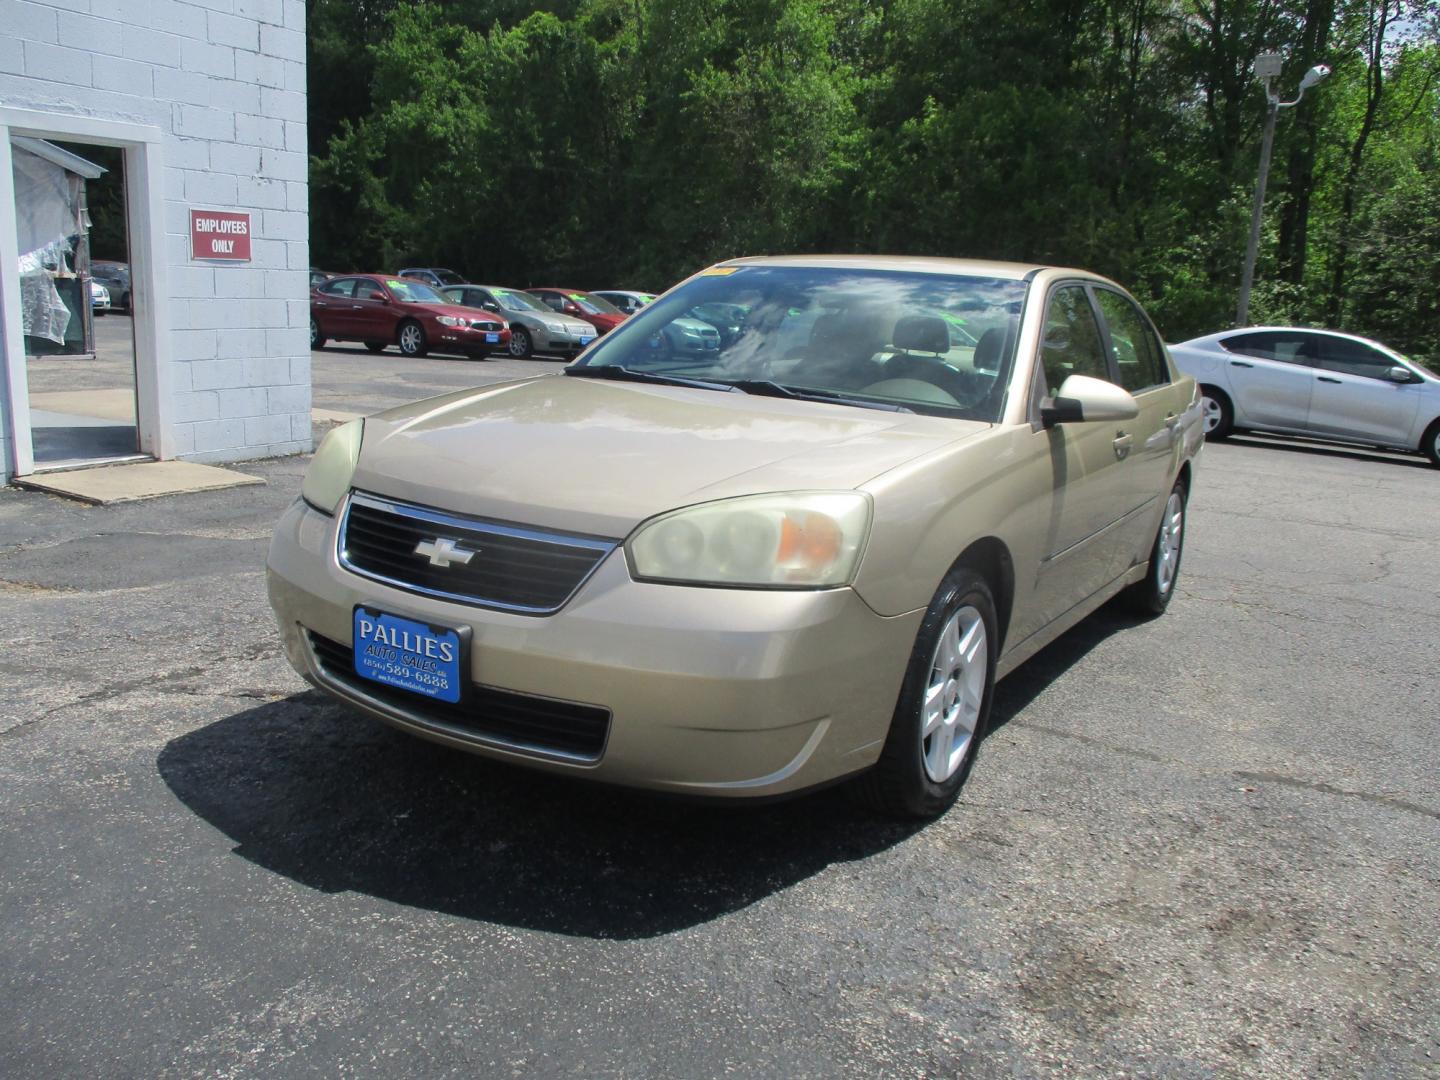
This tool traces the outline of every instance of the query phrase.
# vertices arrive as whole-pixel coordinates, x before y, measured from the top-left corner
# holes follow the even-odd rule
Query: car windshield
[[[99,265],[92,265],[92,277],[107,282],[125,283],[128,279],[128,270],[120,267]]]
[[[608,301],[594,294],[589,294],[581,292],[570,292],[564,294],[566,298],[577,304],[582,310],[589,314],[620,314],[620,309]]]
[[[549,314],[554,314],[550,308],[529,294],[516,290],[498,288],[489,290],[503,308],[510,310],[529,311],[537,311]]]
[[[1029,286],[1021,280],[862,269],[757,265],[714,268],[644,308],[607,336],[572,374],[586,376],[586,369],[619,368],[605,377],[633,376],[648,381],[683,378],[717,387],[775,396],[804,397],[996,422],[1002,413],[1014,355],[1018,319]]]
[[[446,299],[429,285],[411,279],[388,279],[385,283],[395,298],[402,301],[418,303],[447,303]]]
[[[465,283],[465,279],[453,270],[442,268],[436,268],[431,271],[441,283],[443,285],[452,285]]]

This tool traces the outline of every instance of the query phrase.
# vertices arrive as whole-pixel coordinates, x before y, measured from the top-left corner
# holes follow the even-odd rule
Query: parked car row
[[[629,308],[621,310],[602,296],[580,290],[550,287],[525,290],[466,282],[457,272],[441,267],[410,267],[394,275],[376,274],[337,275],[311,268],[311,347],[322,349],[329,340],[361,342],[374,353],[395,344],[404,355],[422,356],[434,350],[480,358],[503,349],[519,359],[540,353],[572,358],[598,337],[614,329],[653,294],[633,292],[612,293],[627,299]],[[675,354],[701,352],[712,336],[718,348],[719,334],[711,327],[697,321],[693,327],[675,329],[667,348]]]

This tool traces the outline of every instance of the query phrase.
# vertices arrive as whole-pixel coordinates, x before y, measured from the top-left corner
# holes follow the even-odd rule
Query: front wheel
[[[998,644],[994,599],[986,582],[972,571],[960,567],[946,576],[929,607],[918,632],[885,745],[875,767],[855,782],[855,793],[874,809],[895,817],[934,818],[952,805],[971,768],[989,719]]]
[[[423,327],[413,321],[408,321],[400,326],[398,337],[398,343],[401,353],[408,357],[424,357],[428,351],[428,343]]]
[[[527,358],[531,356],[533,351],[533,345],[529,332],[517,327],[513,327],[511,339],[508,346],[509,354],[516,358]]]
[[[310,321],[310,346],[312,350],[316,350],[324,348],[327,340],[321,333],[320,329],[316,320],[312,317]]]
[[[1233,406],[1227,395],[1216,387],[1205,385],[1201,385],[1201,404],[1204,435],[1207,440],[1216,441],[1224,439],[1232,433],[1234,416]]]
[[[1186,510],[1186,492],[1182,483],[1177,481],[1168,497],[1159,528],[1152,546],[1145,578],[1129,587],[1121,594],[1125,606],[1140,614],[1157,615],[1164,613],[1174,593],[1182,556]]]

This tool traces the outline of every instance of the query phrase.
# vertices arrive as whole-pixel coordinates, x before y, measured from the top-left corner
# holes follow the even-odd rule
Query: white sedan
[[[1213,334],[1168,347],[1178,368],[1201,385],[1207,439],[1222,439],[1238,428],[1422,453],[1440,467],[1440,375],[1418,362],[1370,339],[1332,331],[1286,327],[1248,327]]]

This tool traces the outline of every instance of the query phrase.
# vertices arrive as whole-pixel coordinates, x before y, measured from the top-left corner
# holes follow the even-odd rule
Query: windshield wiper
[[[599,366],[569,367],[564,370],[564,374],[569,376],[681,386],[726,392],[732,391],[732,384],[724,382],[713,382],[641,371],[618,365],[601,365]]]
[[[738,380],[728,385],[748,394],[837,403],[885,411],[913,413],[912,409],[900,404],[853,397],[838,391],[826,389],[796,388],[768,380]]]

